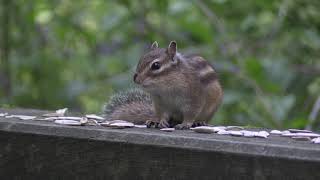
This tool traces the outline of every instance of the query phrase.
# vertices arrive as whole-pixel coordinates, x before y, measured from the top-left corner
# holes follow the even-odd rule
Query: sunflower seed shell
[[[4,117],[8,118],[17,118],[21,120],[32,120],[36,118],[36,116],[32,116],[22,115],[11,115],[7,116]]]
[[[171,132],[176,130],[173,128],[163,128],[159,130],[162,130],[160,131]]]
[[[282,133],[282,131],[277,130],[274,130],[270,131],[270,134],[279,135],[283,134]]]
[[[311,140],[313,143],[319,144],[320,142],[320,137],[318,137]]]
[[[8,115],[8,113],[0,113],[0,117],[4,117]]]
[[[76,126],[80,126],[81,124],[81,122],[73,120],[55,120],[54,122],[57,124],[67,125]]]
[[[99,121],[104,120],[106,119],[100,116],[98,116],[94,114],[88,114],[85,116],[89,119],[92,119],[101,120]]]
[[[294,129],[288,129],[289,132],[294,133],[312,133],[312,131],[308,130]]]

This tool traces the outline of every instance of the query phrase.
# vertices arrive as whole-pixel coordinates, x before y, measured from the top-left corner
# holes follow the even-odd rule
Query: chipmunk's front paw
[[[170,126],[169,122],[166,120],[161,120],[158,126],[160,128],[169,128]]]
[[[193,123],[183,123],[176,125],[175,128],[176,129],[180,130],[189,129],[191,128]]]
[[[159,124],[158,122],[153,122],[155,121],[147,120],[149,121],[145,121],[147,122],[145,123],[148,129],[149,128],[156,128],[160,125]]]
[[[205,122],[194,122],[192,125],[192,127],[202,126],[206,126],[209,125]]]

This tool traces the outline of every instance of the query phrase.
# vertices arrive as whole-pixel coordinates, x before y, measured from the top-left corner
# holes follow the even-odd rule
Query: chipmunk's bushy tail
[[[156,118],[155,112],[152,105],[152,101],[150,95],[140,89],[131,89],[130,90],[118,93],[112,96],[108,103],[103,108],[105,116],[107,120],[123,120],[127,121],[132,122],[135,124],[143,124],[147,121],[150,120],[154,121]]]

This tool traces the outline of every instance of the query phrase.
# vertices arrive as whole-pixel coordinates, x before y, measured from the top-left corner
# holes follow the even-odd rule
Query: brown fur
[[[120,107],[119,107],[114,111],[113,111],[108,120],[124,120],[135,123],[136,124],[145,124],[146,121],[149,121],[157,119],[157,117],[151,104],[148,104],[140,102],[133,102],[129,104],[125,104]]]
[[[182,55],[176,53],[176,43],[172,41],[167,49],[153,47],[149,52],[142,56],[137,67],[134,81],[138,84],[142,86],[144,90],[150,93],[155,111],[157,119],[152,120],[158,122],[160,127],[167,127],[176,125],[175,127],[180,129],[191,127],[193,123],[202,122],[207,123],[212,117],[221,103],[223,95],[223,92],[218,80],[216,72],[210,64],[200,56],[183,57]],[[158,70],[152,70],[151,67],[154,62],[160,63],[162,67]],[[171,122],[176,122],[176,124],[169,123]]]

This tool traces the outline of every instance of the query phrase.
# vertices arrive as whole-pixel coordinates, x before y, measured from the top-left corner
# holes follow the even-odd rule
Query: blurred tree
[[[320,75],[320,1],[276,0],[261,1],[201,0],[186,1],[180,0],[105,1],[99,0],[53,0],[38,1],[12,0],[3,0],[0,6],[1,20],[1,51],[0,102],[14,106],[48,109],[54,109],[67,106],[77,111],[99,112],[102,105],[114,92],[135,86],[132,82],[132,74],[139,57],[153,41],[157,40],[162,47],[166,47],[170,40],[177,40],[180,52],[201,54],[217,68],[225,91],[224,103],[212,122],[218,124],[236,124],[282,128],[289,127],[302,128],[306,126],[315,128],[319,126],[320,115],[314,116],[320,91],[319,81]]]
[[[5,101],[6,101],[10,98],[11,88],[10,67],[9,59],[10,45],[11,47],[10,40],[10,20],[11,6],[11,2],[8,0],[4,0],[0,3],[2,3],[1,10],[1,24],[2,28],[0,39],[1,44],[0,45],[1,49],[0,54],[0,85],[1,89],[0,93],[0,97],[3,96]]]

